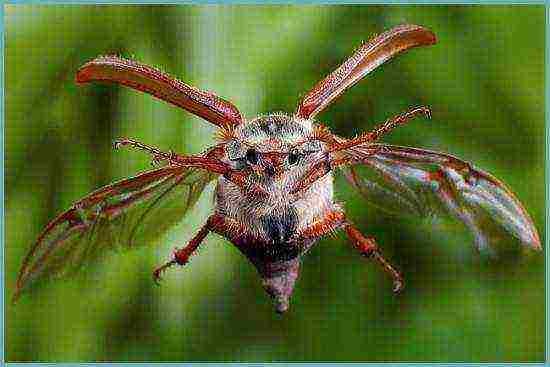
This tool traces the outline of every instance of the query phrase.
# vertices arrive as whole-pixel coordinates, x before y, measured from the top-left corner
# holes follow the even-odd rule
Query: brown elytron
[[[493,255],[497,241],[502,243],[502,234],[515,237],[524,247],[541,250],[540,240],[530,217],[511,191],[502,183],[487,173],[451,155],[419,149],[376,143],[381,136],[418,115],[431,116],[428,107],[417,107],[386,121],[374,130],[352,139],[338,137],[312,119],[347,89],[384,62],[399,53],[415,47],[434,44],[437,40],[432,32],[417,25],[401,25],[374,38],[362,46],[337,69],[306,94],[293,115],[271,114],[246,120],[234,105],[210,93],[196,89],[149,66],[112,56],[96,58],[81,67],[76,76],[77,83],[101,81],[118,83],[152,95],[197,115],[217,126],[219,143],[201,155],[186,156],[158,149],[128,138],[118,140],[114,146],[139,149],[151,155],[153,161],[161,167],[109,185],[86,196],[47,225],[25,258],[18,276],[14,300],[32,282],[47,276],[67,274],[109,249],[145,244],[162,235],[185,215],[211,181],[216,179],[215,208],[205,224],[186,246],[175,251],[172,259],[153,272],[156,282],[166,269],[175,265],[184,265],[210,232],[216,232],[226,238],[242,252],[259,271],[265,290],[273,297],[278,313],[287,310],[299,269],[301,257],[324,235],[342,229],[359,253],[376,261],[393,279],[395,292],[401,291],[404,283],[401,274],[383,257],[376,240],[364,236],[346,217],[342,208],[333,198],[333,172],[340,170],[368,201],[383,208],[422,217],[441,211],[459,219],[473,232],[478,249]]]

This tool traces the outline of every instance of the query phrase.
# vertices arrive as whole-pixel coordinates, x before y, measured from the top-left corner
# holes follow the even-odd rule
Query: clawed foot
[[[374,242],[372,242],[364,247],[361,252],[363,256],[377,260],[382,266],[387,273],[392,277],[393,285],[393,293],[398,294],[403,290],[404,286],[404,282],[402,276],[383,258]]]
[[[174,260],[172,260],[154,270],[153,275],[153,279],[156,285],[160,285],[161,275],[165,270],[174,265],[178,263]]]
[[[393,282],[393,291],[395,294],[399,293],[403,290],[404,286],[404,282],[402,277],[399,272],[392,267],[384,258],[377,249],[373,249],[371,253],[371,257],[375,259],[392,278]]]
[[[119,150],[122,147],[129,144],[129,140],[125,138],[118,138],[120,139],[116,139],[113,143],[113,147],[115,150]]]
[[[404,287],[404,283],[403,279],[399,276],[398,278],[394,278],[393,281],[393,293],[397,294],[401,292],[402,291]]]
[[[176,248],[174,251],[173,258],[172,260],[168,262],[154,270],[153,275],[153,279],[156,284],[160,286],[161,275],[164,271],[172,266],[177,264],[183,266],[188,262],[189,255],[185,249],[185,248],[180,250]]]

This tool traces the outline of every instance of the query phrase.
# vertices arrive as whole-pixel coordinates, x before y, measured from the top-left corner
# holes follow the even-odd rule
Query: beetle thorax
[[[218,182],[216,200],[216,212],[258,239],[274,242],[289,242],[302,230],[321,218],[328,212],[334,210],[333,195],[333,178],[329,173],[298,194],[290,195],[291,191],[312,165],[326,154],[321,143],[307,141],[313,130],[313,123],[308,120],[298,120],[293,117],[282,114],[274,114],[266,116],[261,116],[248,122],[235,131],[235,139],[229,142],[225,159],[235,168],[249,173],[247,177],[249,190],[243,190],[221,176]]]

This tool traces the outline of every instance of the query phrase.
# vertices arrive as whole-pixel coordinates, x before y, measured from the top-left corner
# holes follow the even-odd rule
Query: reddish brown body
[[[449,154],[375,143],[381,136],[418,115],[431,116],[428,107],[417,107],[387,120],[375,130],[352,139],[347,139],[331,134],[328,128],[315,122],[314,118],[347,89],[384,62],[399,53],[414,47],[435,44],[434,33],[420,26],[401,25],[374,38],[362,46],[336,70],[319,83],[303,98],[294,114],[271,114],[246,120],[235,106],[211,93],[199,90],[146,65],[112,56],[98,58],[87,63],[77,72],[76,82],[83,83],[98,81],[114,82],[148,93],[197,115],[219,127],[219,144],[198,156],[186,156],[164,151],[130,139],[119,139],[114,147],[129,146],[152,154],[153,162],[164,166],[102,188],[80,200],[46,227],[24,260],[17,281],[15,299],[31,281],[49,275],[65,274],[110,247],[129,247],[147,240],[149,233],[160,235],[187,213],[207,184],[216,178],[215,209],[206,223],[186,246],[174,252],[173,259],[153,272],[156,281],[164,270],[176,264],[185,265],[210,231],[226,238],[246,256],[259,272],[265,289],[273,298],[278,312],[286,312],[299,270],[301,257],[322,237],[342,228],[356,249],[364,256],[374,259],[393,279],[395,293],[403,288],[402,276],[383,257],[374,239],[365,237],[346,217],[341,204],[333,199],[333,173],[341,169],[352,185],[372,203],[387,209],[398,206],[398,211],[419,217],[432,215],[437,209],[458,218],[473,232],[478,249],[494,255],[494,243],[502,238],[503,233],[516,238],[524,246],[540,250],[540,240],[530,217],[512,192],[502,183],[487,173]]]

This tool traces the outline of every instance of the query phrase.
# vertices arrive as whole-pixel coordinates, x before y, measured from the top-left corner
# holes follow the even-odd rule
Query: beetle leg
[[[207,222],[194,237],[190,240],[186,246],[180,249],[174,249],[173,259],[169,261],[163,265],[154,270],[153,275],[154,282],[158,284],[161,279],[161,274],[167,269],[172,266],[177,264],[183,266],[189,261],[189,257],[194,253],[207,235],[211,230],[211,221],[210,217]]]
[[[405,112],[395,116],[387,120],[382,124],[370,132],[362,134],[352,139],[347,140],[341,143],[334,144],[330,151],[331,152],[340,151],[360,144],[376,142],[381,136],[386,134],[395,128],[400,125],[405,124],[415,117],[422,115],[431,120],[431,112],[429,108],[425,106],[421,106],[412,108]]]
[[[412,108],[405,112],[398,115],[394,116],[390,119],[386,120],[382,125],[378,127],[373,131],[364,136],[370,141],[375,141],[379,139],[379,137],[389,132],[398,126],[404,124],[408,122],[415,117],[422,115],[427,119],[431,119],[431,111],[428,107],[424,106],[421,106]]]
[[[167,161],[172,165],[186,165],[192,167],[202,168],[214,173],[222,175],[228,180],[237,185],[241,190],[246,191],[254,190],[259,195],[266,195],[267,193],[260,186],[256,185],[250,187],[247,177],[247,173],[231,168],[229,165],[216,158],[211,158],[207,156],[186,156],[180,155],[172,151],[164,152],[155,147],[142,143],[133,139],[125,138],[121,138],[114,141],[114,148],[118,149],[123,146],[129,146],[139,150],[145,151],[153,156],[152,164],[158,164],[163,161]]]
[[[170,163],[176,163],[178,160],[178,156],[174,151],[164,152],[155,147],[145,144],[133,139],[127,138],[121,138],[114,141],[114,149],[119,149],[124,146],[129,146],[136,149],[144,151],[152,155],[152,164],[155,165],[159,164],[163,161],[167,161]]]
[[[404,282],[402,277],[398,271],[383,257],[374,238],[365,238],[361,232],[349,223],[346,223],[344,227],[347,235],[352,241],[355,247],[360,251],[363,256],[371,258],[377,261],[388,274],[392,277],[394,287],[392,292],[396,293],[400,292],[404,286]]]
[[[321,159],[316,163],[312,165],[306,173],[295,183],[290,192],[290,194],[296,196],[302,192],[306,190],[315,182],[329,173],[333,168],[331,162],[327,156]]]
[[[218,159],[201,156],[186,156],[180,155],[172,151],[164,152],[155,147],[142,143],[133,139],[125,138],[121,138],[114,141],[114,148],[118,149],[123,146],[129,146],[147,152],[153,156],[152,165],[158,164],[163,161],[167,161],[173,165],[188,165],[193,167],[197,167],[205,169],[209,171],[223,175],[226,179],[234,183],[244,192],[251,192],[251,190],[259,196],[264,196],[268,194],[263,188],[256,184],[250,185],[247,179],[247,173],[232,168],[227,164]]]

